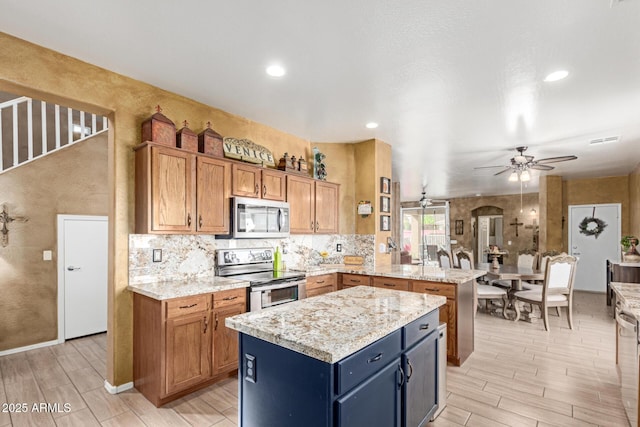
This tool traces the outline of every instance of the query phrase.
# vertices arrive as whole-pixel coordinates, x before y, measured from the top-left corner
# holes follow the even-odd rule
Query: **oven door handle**
[[[279,226],[278,230],[281,231],[283,230],[285,224],[284,223],[284,218],[283,209],[281,208],[279,209],[278,210],[278,226]]]
[[[293,281],[275,284],[273,285],[269,285],[254,287],[251,290],[251,292],[261,292],[263,291],[279,289],[293,287],[298,287],[303,284],[306,284],[306,279],[301,281]]]
[[[624,311],[624,309],[616,308],[616,320],[619,325],[623,328],[628,330],[632,330],[637,333],[637,328],[638,322],[636,318],[632,315]]]

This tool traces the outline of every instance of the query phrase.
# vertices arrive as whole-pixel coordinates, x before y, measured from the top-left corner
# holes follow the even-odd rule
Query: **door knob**
[[[80,267],[68,266],[67,269],[69,271],[74,271],[82,269]]]

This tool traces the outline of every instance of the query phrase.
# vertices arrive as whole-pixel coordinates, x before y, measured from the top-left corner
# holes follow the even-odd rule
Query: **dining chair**
[[[441,269],[442,268],[452,268],[453,265],[451,256],[449,252],[444,249],[439,249],[437,252],[437,258],[440,264]]]
[[[485,310],[488,311],[490,300],[502,299],[503,303],[503,317],[507,318],[506,309],[507,309],[508,301],[507,291],[505,289],[485,284],[480,284],[474,279],[474,304],[475,308],[474,315],[476,314],[479,306],[479,299],[485,299]],[[473,252],[471,251],[460,250],[457,253],[460,269],[465,270],[474,270]]]
[[[526,290],[514,292],[516,316],[515,321],[519,320],[520,316],[520,311],[518,301],[538,306],[542,314],[545,330],[549,331],[548,318],[548,309],[551,307],[567,307],[567,318],[570,329],[573,329],[572,313],[573,291],[577,258],[563,253],[563,254],[547,259],[545,265],[545,278],[542,286],[538,289]]]

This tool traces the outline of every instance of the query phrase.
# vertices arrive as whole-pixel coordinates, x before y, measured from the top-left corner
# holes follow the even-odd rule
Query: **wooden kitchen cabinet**
[[[410,290],[410,281],[406,279],[393,278],[385,277],[373,277],[373,281],[372,283],[374,287],[384,288],[388,289],[408,291]]]
[[[233,375],[238,366],[238,340],[236,332],[227,328],[224,323],[227,317],[243,313],[246,309],[246,289],[242,288],[208,294],[184,297],[161,301],[134,292],[133,325],[133,337],[134,387],[155,405],[159,406]]]
[[[211,332],[209,328],[211,314],[208,310],[200,313],[168,319],[166,325],[166,395],[184,390],[209,378],[211,371],[210,349]]]
[[[268,199],[269,200],[284,201],[286,197],[286,185],[285,174],[279,171],[266,169],[253,166],[234,163],[232,169],[232,195],[236,196]]]
[[[474,330],[473,281],[466,282],[461,284],[421,281],[412,280],[410,290],[417,292],[445,296],[447,300],[445,305],[440,307],[439,320],[447,323],[447,358],[449,363],[460,366],[474,350]]]
[[[366,275],[354,274],[340,273],[340,280],[339,289],[343,289],[356,286],[371,286],[371,277]]]
[[[223,160],[199,155],[178,149],[146,143],[136,149],[136,233],[187,234],[198,232],[214,234],[228,234],[230,213],[229,195],[231,183],[231,164]]]
[[[306,287],[307,297],[311,297],[316,296],[335,291],[337,290],[337,273],[332,273],[334,274],[329,274],[314,276],[307,277],[306,282]]]
[[[303,177],[287,175],[287,200],[290,205],[290,230],[292,234],[308,234],[312,233],[323,234],[338,234],[339,224],[338,213],[339,185]]]

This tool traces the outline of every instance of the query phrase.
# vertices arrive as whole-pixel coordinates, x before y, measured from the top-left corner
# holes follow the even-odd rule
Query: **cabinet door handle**
[[[367,360],[367,363],[371,363],[376,362],[380,360],[381,360],[383,353],[380,353],[374,357]]]
[[[419,328],[421,330],[425,330],[429,329],[429,323],[425,324],[421,324]]]
[[[402,387],[402,386],[404,383],[404,372],[401,365],[398,365],[398,367],[400,374],[400,381],[398,385],[398,387]]]
[[[215,322],[214,331],[217,331],[218,325],[219,322],[217,321],[219,320],[218,317],[218,313],[216,313],[215,316]]]
[[[223,298],[223,301],[229,301],[234,300],[238,298],[238,296],[235,296],[231,297],[227,297]]]
[[[204,319],[204,329],[203,334],[206,334],[208,327],[208,316],[205,316]]]
[[[319,227],[319,224],[316,220],[315,225],[315,231],[318,231]]]
[[[191,225],[191,216],[189,212],[187,219],[187,223],[190,228]]]
[[[312,232],[314,229],[314,221],[311,221],[311,223],[310,228]]]
[[[397,285],[395,284],[387,283],[383,283],[384,287],[385,286],[395,287]]]
[[[356,283],[360,283],[360,280],[356,279],[351,279],[348,281]]]
[[[255,194],[258,195],[259,193],[259,186],[256,182],[255,187]]]
[[[407,357],[407,363],[409,368],[409,372],[408,372],[406,380],[407,382],[408,383],[413,373],[413,368],[411,364],[409,359]]]
[[[195,303],[194,304],[182,306],[179,306],[180,309],[186,309],[194,307],[198,305],[199,304]]]
[[[434,289],[424,288],[424,291],[438,292],[439,291],[438,289]]]
[[[324,280],[320,281],[316,281],[317,284],[321,284],[325,282]]]
[[[265,184],[263,187],[263,197],[266,196],[267,192],[267,188]]]
[[[202,219],[202,215],[199,215],[199,222],[198,224],[199,228],[202,228],[203,221]]]

